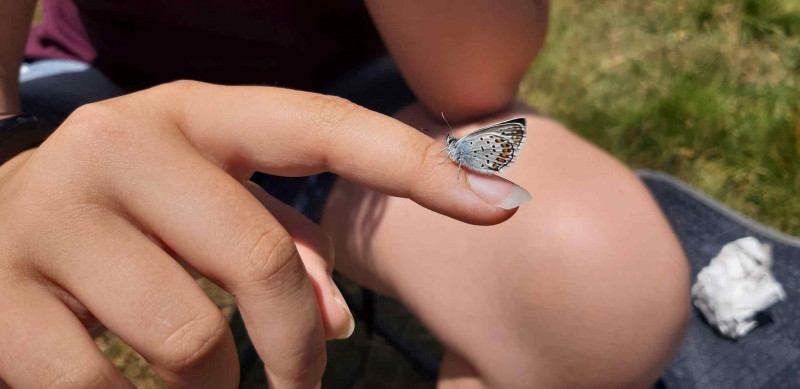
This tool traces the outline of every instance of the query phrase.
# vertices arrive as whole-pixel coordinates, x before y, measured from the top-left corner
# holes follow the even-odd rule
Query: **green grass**
[[[527,75],[521,88],[522,98],[635,168],[651,168],[674,174],[747,215],[782,231],[800,235],[800,80],[800,0],[697,1],[655,1],[613,0],[592,2],[562,0],[553,3],[550,30],[545,48]]]

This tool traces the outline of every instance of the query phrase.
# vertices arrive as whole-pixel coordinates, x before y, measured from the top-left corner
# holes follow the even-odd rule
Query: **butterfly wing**
[[[458,140],[455,146],[457,155],[463,163],[463,167],[485,174],[492,174],[502,171],[513,164],[526,138],[526,120],[522,118],[517,118],[484,127]]]
[[[486,127],[481,128],[470,134],[466,137],[477,136],[485,134],[495,134],[511,140],[516,151],[521,150],[526,138],[526,119],[521,117],[490,125]]]

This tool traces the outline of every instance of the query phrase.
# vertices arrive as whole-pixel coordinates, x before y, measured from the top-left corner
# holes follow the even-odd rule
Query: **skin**
[[[256,87],[224,87],[192,82],[180,82],[79,108],[40,148],[18,156],[0,168],[0,276],[0,342],[6,351],[0,355],[0,377],[13,387],[69,386],[113,387],[130,385],[93,344],[86,327],[96,326],[93,316],[143,355],[169,387],[233,387],[239,381],[234,341],[222,314],[197,286],[187,269],[204,275],[235,295],[252,340],[265,364],[270,383],[278,388],[308,388],[319,382],[325,366],[324,340],[349,335],[350,311],[335,302],[337,292],[329,276],[332,266],[331,242],[318,228],[258,188],[245,184],[255,170],[292,176],[331,171],[386,194],[411,198],[429,208],[471,223],[492,224],[504,221],[516,211],[500,209],[487,202],[466,183],[449,180],[457,168],[431,169],[438,162],[432,151],[438,143],[395,120],[337,98],[276,88]],[[493,188],[502,193],[515,184],[495,178]],[[354,157],[349,151],[355,145],[364,152]],[[32,365],[42,374],[29,374]]]
[[[19,111],[19,86],[18,82],[19,72],[30,23],[35,8],[36,0],[0,0],[0,15],[4,15],[0,24],[0,35],[3,39],[3,45],[0,51],[0,119],[11,116],[3,113],[13,113]]]
[[[456,121],[479,118],[503,109],[513,101],[520,81],[526,70],[542,46],[547,28],[548,1],[502,0],[439,1],[419,0],[397,1],[366,0],[365,5],[405,79],[426,110],[435,118],[445,111],[449,120]]]
[[[445,1],[392,2],[369,0],[365,2],[395,60],[420,102],[401,110],[395,117],[412,126],[447,132],[438,116],[445,111],[450,120],[463,122],[455,132],[458,138],[486,125],[521,116],[528,119],[528,140],[516,163],[503,174],[532,192],[533,199],[511,221],[487,229],[451,222],[401,199],[386,197],[340,179],[323,215],[323,227],[334,239],[340,271],[361,283],[404,302],[447,347],[438,385],[445,388],[648,387],[668,364],[680,344],[689,316],[689,267],[678,242],[649,193],[627,168],[558,124],[513,101],[521,77],[543,43],[547,25],[547,1],[479,0],[459,3],[459,8]]]
[[[385,196],[340,179],[328,203],[322,226],[334,240],[337,256],[337,269],[359,282],[403,301],[447,347],[438,385],[443,388],[554,388],[647,387],[662,373],[680,344],[688,317],[688,266],[682,250],[661,212],[640,181],[620,163],[551,120],[536,114],[520,103],[502,113],[455,129],[458,137],[505,118],[523,116],[528,120],[528,139],[514,166],[502,175],[530,190],[532,198],[507,222],[488,228],[449,221],[404,199]],[[417,104],[401,110],[396,117],[411,126],[446,130]]]
[[[400,112],[395,120],[333,98],[275,88],[214,86],[183,81],[80,108],[43,145],[0,166],[0,318],[0,377],[12,386],[110,387],[130,385],[96,348],[87,332],[102,322],[145,357],[169,387],[236,387],[238,370],[231,336],[220,313],[191,279],[200,273],[234,293],[272,385],[279,388],[314,387],[325,366],[324,340],[348,335],[351,316],[337,301],[337,293],[329,278],[335,248],[338,269],[367,286],[405,302],[447,346],[439,384],[446,388],[501,387],[644,387],[660,373],[678,346],[687,315],[688,271],[678,244],[648,193],[626,168],[555,123],[511,103],[520,79],[544,40],[547,2],[471,0],[455,8],[447,1],[366,2],[367,7],[402,72],[421,102]],[[481,126],[519,115],[528,118],[529,134],[524,151],[507,176],[530,190],[534,200],[517,210],[495,207],[512,188],[508,180],[490,179],[494,193],[478,192],[468,175],[457,181],[455,164],[438,165],[442,143],[412,129],[436,127],[441,110],[456,124],[458,137]],[[341,175],[327,206],[322,230],[246,181],[254,170],[289,176],[331,171]],[[34,1],[0,0],[0,36],[11,37],[0,52],[0,112],[18,110],[17,71]]]

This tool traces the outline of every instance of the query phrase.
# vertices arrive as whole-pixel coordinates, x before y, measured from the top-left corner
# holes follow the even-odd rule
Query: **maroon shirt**
[[[385,50],[360,0],[116,0],[43,0],[44,22],[32,29],[26,48],[26,60],[63,58],[80,60],[92,64],[125,89],[134,90],[177,79],[192,79],[225,84],[262,84],[312,90],[317,90],[345,71]]]

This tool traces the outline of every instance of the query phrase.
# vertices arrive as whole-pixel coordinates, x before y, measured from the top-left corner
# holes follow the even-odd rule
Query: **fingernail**
[[[337,303],[347,315],[349,319],[348,328],[345,334],[342,336],[337,337],[337,339],[345,339],[350,337],[354,331],[355,327],[355,323],[352,314],[341,293],[341,292],[335,283],[332,278],[330,278],[333,294],[334,299]]]
[[[471,189],[483,200],[495,206],[508,210],[516,208],[530,200],[531,196],[529,192],[507,180],[499,177],[473,173],[467,174],[467,181]]]

